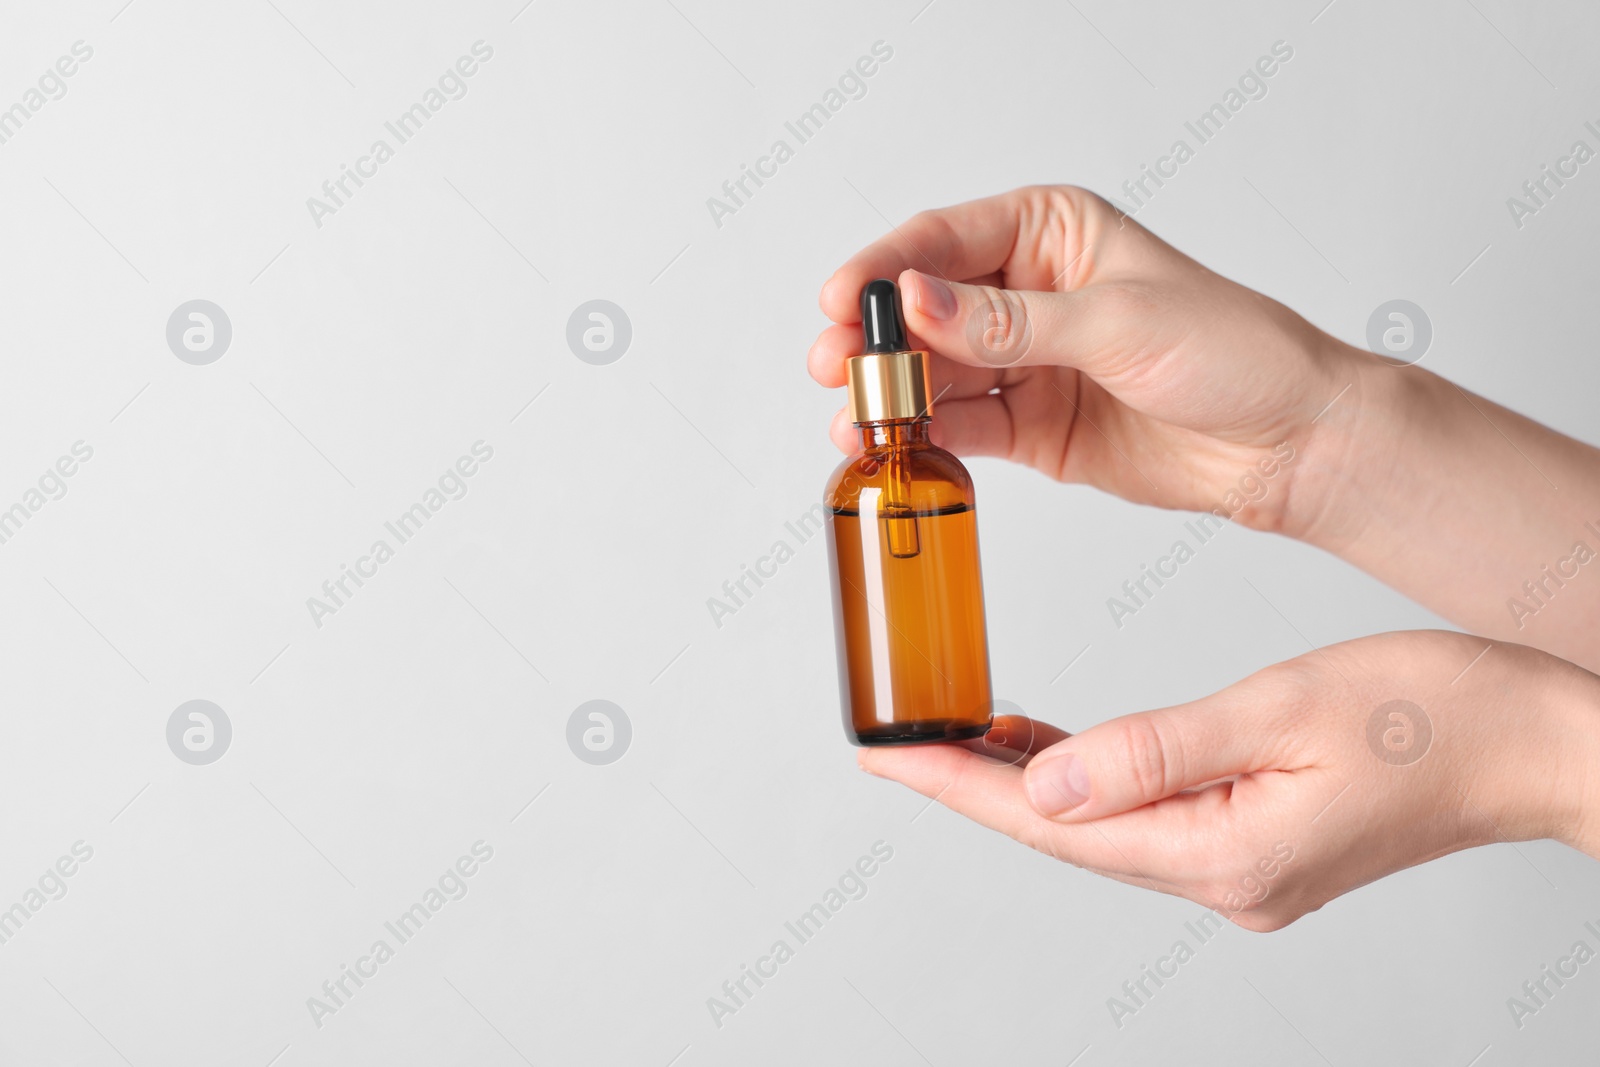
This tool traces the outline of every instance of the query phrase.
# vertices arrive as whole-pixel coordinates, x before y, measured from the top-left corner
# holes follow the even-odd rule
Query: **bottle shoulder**
[[[855,510],[863,493],[873,490],[883,492],[890,489],[890,479],[898,481],[893,491],[907,494],[904,503],[919,511],[946,510],[957,505],[973,506],[975,502],[971,475],[955,455],[931,443],[897,448],[877,448],[856,452],[841,462],[828,479],[824,493],[824,504],[832,509]],[[898,471],[891,453],[898,453],[900,467]]]

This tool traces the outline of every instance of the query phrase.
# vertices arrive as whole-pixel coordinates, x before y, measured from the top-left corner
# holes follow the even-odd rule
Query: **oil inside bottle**
[[[884,488],[863,489],[857,509],[832,507],[829,534],[838,580],[836,603],[842,697],[858,742],[869,745],[982,736],[989,726],[991,702],[975,510],[965,503],[922,512],[887,499]]]

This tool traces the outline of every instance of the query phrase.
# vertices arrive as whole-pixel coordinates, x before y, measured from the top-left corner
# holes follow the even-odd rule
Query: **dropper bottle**
[[[992,703],[972,481],[959,459],[930,442],[933,405],[928,352],[911,348],[897,287],[886,278],[869,282],[861,295],[863,354],[847,359],[848,410],[861,435],[859,450],[836,469],[826,489],[842,711],[847,735],[858,745],[879,745],[958,740],[982,736],[990,726]]]

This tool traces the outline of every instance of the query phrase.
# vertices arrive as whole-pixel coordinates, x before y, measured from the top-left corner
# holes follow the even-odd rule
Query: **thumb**
[[[1072,366],[1094,375],[1103,355],[1114,351],[1130,330],[1141,332],[1140,316],[1127,316],[1127,300],[1122,301],[1120,313],[1111,303],[1112,290],[1102,286],[1066,292],[1018,290],[951,282],[913,270],[905,270],[898,279],[909,330],[938,353],[963,364],[1000,369],[1013,366],[1048,365]]]
[[[1263,724],[1237,706],[1229,708],[1212,699],[1123,717],[1104,722],[1040,752],[1025,769],[1024,784],[1031,806],[1041,814],[1064,822],[1078,822],[1121,813],[1214,781],[1266,768]]]

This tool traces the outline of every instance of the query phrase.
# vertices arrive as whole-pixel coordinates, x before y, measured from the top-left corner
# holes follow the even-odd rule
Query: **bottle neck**
[[[897,420],[879,423],[857,424],[862,450],[867,451],[930,444],[931,416],[926,416],[913,420]]]

